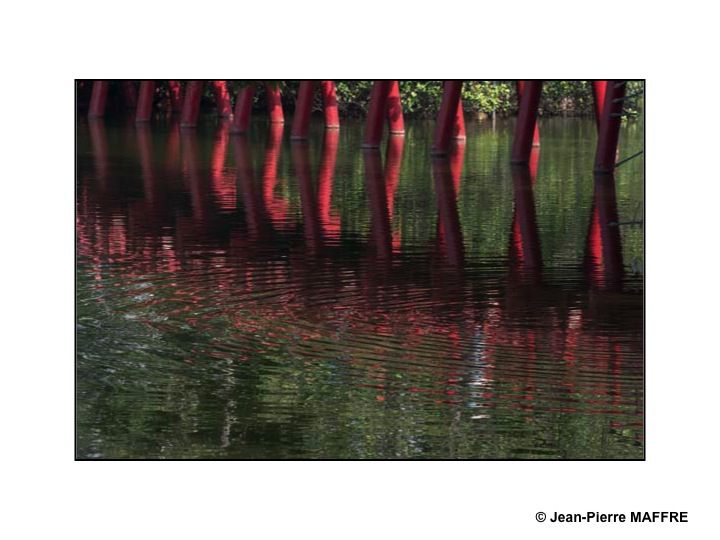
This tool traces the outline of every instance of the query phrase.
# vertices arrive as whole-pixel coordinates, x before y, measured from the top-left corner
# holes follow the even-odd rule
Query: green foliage
[[[503,116],[514,115],[517,109],[516,81],[474,81],[465,81],[462,93],[464,111],[472,117],[481,119],[493,113]],[[552,80],[544,83],[539,114],[546,116],[588,116],[593,114],[593,96],[590,81]],[[442,93],[442,81],[407,80],[399,82],[404,114],[409,117],[432,117],[438,112]],[[337,80],[336,87],[340,114],[344,117],[364,117],[368,106],[373,83],[369,80]],[[240,89],[248,84],[256,84],[258,91],[255,98],[255,105],[259,110],[264,108],[264,87],[268,84],[277,85],[282,91],[284,108],[288,111],[293,111],[300,81],[262,81],[230,80],[227,86],[234,97]],[[626,100],[624,110],[629,118],[639,116],[644,104],[644,81],[635,80],[628,83],[627,94],[633,96]],[[160,81],[156,89],[162,107],[166,107],[169,100],[169,93],[166,81]],[[203,95],[204,107],[213,108],[215,99],[212,85],[206,83]],[[318,91],[315,96],[314,111],[322,111],[321,98]]]

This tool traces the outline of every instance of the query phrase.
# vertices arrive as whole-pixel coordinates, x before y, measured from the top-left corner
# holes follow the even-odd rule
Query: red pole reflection
[[[207,214],[207,207],[208,199],[207,186],[202,186],[203,182],[199,170],[199,164],[197,148],[197,136],[194,132],[182,130],[181,134],[184,163],[187,175],[188,189],[190,193],[191,197],[193,213],[193,218],[199,223],[204,222]]]
[[[338,130],[326,130],[323,144],[323,150],[318,177],[318,212],[323,234],[326,238],[330,236],[337,236],[340,231],[340,220],[339,216],[331,216],[331,204],[333,184],[339,139],[339,134]]]
[[[316,252],[321,247],[322,241],[321,228],[316,196],[313,186],[309,157],[309,148],[306,142],[293,142],[292,147],[292,161],[299,184],[303,219],[303,224],[307,245],[312,252]]]
[[[376,149],[364,149],[363,158],[366,184],[368,192],[370,205],[373,238],[377,255],[380,259],[389,260],[392,252],[391,228],[388,210],[386,185],[385,187],[380,152]]]
[[[138,124],[136,130],[139,157],[145,197],[148,204],[152,205],[156,198],[156,189],[152,163],[153,161],[152,135],[150,126],[146,124]]]
[[[510,253],[515,256],[517,268],[522,276],[530,277],[539,281],[542,264],[542,260],[539,236],[536,217],[531,170],[526,166],[518,165],[512,167],[512,172],[514,192],[514,208],[512,237]]]
[[[391,224],[394,216],[394,207],[395,195],[399,182],[405,141],[404,137],[396,136],[392,136],[388,138],[386,154],[385,171],[384,173],[385,177],[386,195],[389,219]],[[401,247],[400,231],[392,231],[392,247],[395,252],[399,252]]]
[[[263,199],[266,210],[275,228],[282,228],[288,226],[287,220],[288,202],[282,197],[275,197],[275,190],[277,182],[277,175],[278,163],[281,150],[282,138],[284,127],[284,123],[271,123],[269,129],[263,169]]]
[[[173,169],[177,168],[180,161],[180,128],[178,119],[174,119],[171,123],[167,142],[166,161],[166,167],[169,169]]]
[[[449,159],[442,157],[434,157],[432,163],[432,168],[438,205],[439,231],[447,260],[453,265],[458,266],[462,265],[464,261],[464,255],[463,240],[457,205],[457,190],[451,169]]]
[[[618,225],[618,216],[616,199],[614,175],[595,174],[594,179],[595,186],[587,246],[587,251],[590,264],[590,281],[598,288],[608,290],[619,290],[622,285],[623,266],[621,240],[620,231]]]
[[[236,182],[230,177],[224,173],[224,169],[227,151],[229,136],[229,125],[226,121],[220,124],[214,143],[211,161],[211,179],[213,192],[220,208],[229,211],[235,210],[236,206],[237,195]]]
[[[107,159],[108,151],[107,137],[103,118],[89,118],[88,121],[91,145],[94,158],[95,167],[97,178],[101,188],[105,189],[106,185],[108,163]]]
[[[258,238],[263,228],[264,220],[264,214],[261,196],[255,186],[253,165],[249,142],[247,137],[233,137],[232,141],[237,168],[238,184],[242,197],[249,236],[254,239]]]

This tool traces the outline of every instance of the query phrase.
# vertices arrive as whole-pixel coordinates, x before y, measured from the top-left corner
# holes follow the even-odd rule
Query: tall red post
[[[266,97],[267,107],[270,123],[277,123],[281,124],[284,123],[284,115],[282,105],[280,88],[272,85],[266,85]]]
[[[137,105],[137,92],[134,81],[130,80],[123,80],[121,84],[122,91],[123,95],[123,99],[127,108],[131,110],[136,109]]]
[[[187,83],[186,92],[183,104],[181,116],[181,128],[187,128],[196,127],[199,114],[203,88],[203,81],[194,80]]]
[[[542,88],[542,81],[534,80],[526,80],[523,85],[520,97],[520,105],[516,125],[511,156],[512,163],[528,163],[530,158],[537,121],[538,110]]]
[[[383,130],[384,118],[387,108],[388,97],[391,84],[391,81],[376,80],[372,88],[365,131],[364,141],[362,145],[363,148],[379,148]]]
[[[314,81],[301,81],[298,92],[292,126],[291,133],[291,139],[300,140],[307,139],[309,131],[315,85]]]
[[[88,117],[103,117],[105,113],[109,85],[109,81],[94,81],[88,113]]]
[[[155,81],[151,80],[145,80],[140,83],[136,116],[136,122],[147,122],[151,119],[153,107],[153,100],[155,88]]]
[[[462,86],[462,81],[454,80],[444,82],[442,99],[435,130],[432,151],[433,155],[444,155],[448,153],[453,132],[457,117],[458,108],[460,101]]]
[[[594,102],[594,109],[597,129],[600,130],[600,125],[608,81],[606,80],[596,80],[592,82],[592,86]]]
[[[172,112],[180,112],[182,109],[182,91],[181,82],[174,80],[168,81],[171,108]]]
[[[623,106],[623,99],[625,95],[626,81],[622,80],[609,80],[607,86],[599,129],[594,172],[605,173],[613,173],[615,166]]]
[[[240,91],[237,98],[235,110],[230,128],[232,134],[248,133],[252,112],[252,108],[255,91],[255,86],[251,84],[243,87]]]
[[[522,93],[524,88],[525,82],[524,80],[517,80],[516,83],[516,91],[518,99],[518,109],[521,99]],[[536,122],[533,137],[533,146],[540,146],[539,128]]]
[[[464,116],[464,112],[463,108],[462,99],[459,99],[456,114],[455,121],[453,129],[453,135],[455,139],[466,139],[465,123]]]
[[[390,133],[392,135],[401,135],[405,133],[404,126],[404,121],[399,86],[399,81],[395,80],[391,82],[387,100],[387,111]]]
[[[321,89],[323,102],[325,123],[326,129],[338,129],[340,125],[339,118],[337,97],[335,85],[333,81],[321,81]]]
[[[218,116],[223,117],[230,117],[232,114],[232,110],[230,94],[228,90],[226,81],[222,80],[217,80],[212,82],[215,97]]]

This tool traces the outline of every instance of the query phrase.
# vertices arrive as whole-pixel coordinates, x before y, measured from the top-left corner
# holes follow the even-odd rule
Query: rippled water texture
[[[230,136],[226,125],[208,116],[196,131],[182,131],[169,120],[136,127],[131,121],[77,121],[77,452],[79,457],[142,458],[643,458],[643,163],[639,158],[618,169],[617,177],[592,177],[596,132],[593,120],[542,120],[542,146],[530,168],[512,168],[508,162],[513,122],[468,124],[468,137],[446,160],[431,159],[432,122],[409,122],[406,138],[393,138],[378,152],[360,150],[362,124],[346,121],[338,133],[314,125],[310,143],[290,143],[288,131],[257,120],[249,137]],[[621,130],[621,158],[642,149],[642,125],[634,122]]]

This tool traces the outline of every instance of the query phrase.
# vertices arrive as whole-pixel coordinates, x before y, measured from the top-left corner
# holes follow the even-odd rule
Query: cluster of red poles
[[[594,169],[601,173],[612,173],[616,165],[618,141],[627,80],[597,80],[592,81],[598,137]],[[391,136],[404,136],[404,123],[398,80],[376,80],[373,85],[363,141],[363,148],[379,148],[386,119]],[[543,81],[539,80],[517,80],[518,113],[510,161],[517,164],[529,163],[532,147],[540,145],[537,120]],[[319,88],[322,98],[326,129],[339,129],[338,105],[334,81],[300,81],[291,131],[291,140],[307,140],[315,92]],[[459,80],[444,81],[443,92],[435,129],[432,150],[433,155],[448,155],[452,139],[465,139],[465,127],[461,95],[463,82]],[[233,112],[230,93],[226,81],[209,81],[213,88],[219,115],[231,118],[231,133],[244,133],[249,130],[253,100],[258,87],[254,84],[248,84],[239,91]],[[201,98],[206,81],[193,80],[186,83],[183,97],[180,81],[169,81],[170,98],[173,109],[181,114],[181,127],[191,128],[196,126],[200,110]],[[133,95],[128,96],[136,105],[136,122],[147,122],[151,119],[156,81],[146,80],[140,82],[136,101]],[[88,116],[104,117],[109,81],[94,81]],[[266,87],[266,99],[270,123],[284,123],[284,115],[279,88],[269,83]],[[134,94],[134,86],[128,81],[123,81],[122,90],[127,94]]]

